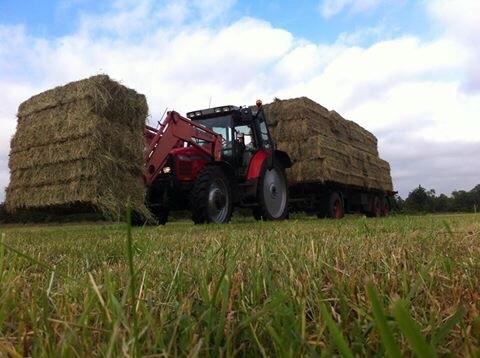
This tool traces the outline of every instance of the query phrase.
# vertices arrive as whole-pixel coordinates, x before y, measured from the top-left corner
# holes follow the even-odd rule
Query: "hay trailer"
[[[186,119],[174,111],[169,112],[158,128],[147,126],[145,130],[147,145],[144,180],[147,187],[147,205],[160,224],[165,224],[171,210],[190,210],[194,223],[225,223],[229,221],[235,206],[252,208],[255,218],[269,220],[281,220],[288,216],[288,190],[285,172],[292,164],[287,153],[275,149],[262,109],[262,104],[258,100],[256,109],[225,106],[190,112]]]

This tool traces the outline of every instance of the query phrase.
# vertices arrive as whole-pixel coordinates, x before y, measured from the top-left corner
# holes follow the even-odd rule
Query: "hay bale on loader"
[[[364,188],[381,190],[387,192],[392,192],[393,188],[389,163],[379,158],[377,140],[375,136],[354,122],[345,119],[336,112],[328,110],[319,104],[305,97],[286,100],[277,100],[263,106],[266,119],[272,135],[279,149],[288,152],[293,162],[293,166],[286,171],[290,183],[311,182],[332,182]]]
[[[123,86],[104,75],[99,75],[52,89],[32,97],[19,106],[17,130],[11,141],[11,149],[9,161],[11,180],[6,192],[6,207],[9,212],[25,212],[72,213],[97,212],[107,219],[118,219],[124,212],[128,200],[136,211],[148,215],[144,202],[144,188],[141,179],[143,167],[144,131],[148,108],[145,96]]]

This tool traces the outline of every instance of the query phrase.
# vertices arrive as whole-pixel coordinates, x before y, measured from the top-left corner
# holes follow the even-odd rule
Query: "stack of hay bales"
[[[6,194],[6,207],[9,212],[28,212],[71,213],[96,212],[108,219],[117,219],[124,213],[128,200],[136,211],[146,213],[144,202],[144,188],[141,179],[143,167],[144,131],[148,108],[145,96],[123,86],[104,75],[99,75],[52,89],[32,97],[20,105],[18,112],[18,121],[16,133],[12,139],[9,163],[11,178]]]
[[[393,191],[389,163],[379,158],[376,137],[372,134],[354,122],[346,120],[334,111],[329,111],[317,103],[305,97],[286,100],[276,100],[272,103],[264,105],[264,111],[270,130],[279,150],[287,151],[295,165],[287,171],[288,180],[293,183],[304,182],[332,182],[370,189],[376,189],[388,192]]]

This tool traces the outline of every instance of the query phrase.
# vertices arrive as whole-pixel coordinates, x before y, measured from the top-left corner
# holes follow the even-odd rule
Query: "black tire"
[[[260,221],[263,220],[262,214],[260,209],[258,208],[260,207],[256,207],[252,210],[252,214],[254,218],[256,221]],[[290,212],[287,212],[287,213],[284,219],[286,219],[286,220],[290,219]]]
[[[232,198],[230,184],[228,179],[223,170],[217,166],[206,166],[199,174],[194,184],[191,194],[191,205],[192,219],[195,224],[212,223],[226,223],[230,221],[232,214]]]
[[[271,170],[266,167],[262,170],[262,174],[258,183],[257,195],[258,205],[254,210],[253,215],[256,220],[285,220],[288,216],[288,190],[287,181],[284,168],[275,162]]]
[[[150,212],[153,214],[159,225],[164,225],[168,222],[169,210],[159,205],[156,206],[152,207],[150,207]]]
[[[143,215],[142,215],[136,211],[133,211],[131,214],[131,225],[134,227],[139,227],[145,225],[147,221],[146,220]]]
[[[340,219],[344,217],[345,213],[344,202],[341,196],[338,192],[332,192],[324,196],[320,210],[317,216],[321,218]]]
[[[168,220],[169,211],[167,206],[167,202],[166,193],[161,187],[157,187],[153,186],[150,190],[149,189],[147,202],[148,208],[156,220],[159,225],[165,225]]]
[[[257,221],[261,221],[262,219],[262,213],[259,207],[254,207],[252,211],[252,214],[255,220]]]

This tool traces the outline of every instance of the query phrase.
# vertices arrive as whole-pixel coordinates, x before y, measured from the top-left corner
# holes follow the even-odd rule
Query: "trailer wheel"
[[[338,192],[332,192],[324,195],[321,200],[322,204],[318,213],[316,217],[321,218],[340,219],[344,217],[345,213],[344,202],[341,196]]]
[[[371,207],[369,212],[367,213],[369,217],[380,217],[382,214],[382,202],[379,196],[375,195],[372,199],[371,203]]]
[[[253,213],[255,220],[283,220],[287,218],[288,214],[288,194],[287,181],[284,169],[279,164],[275,163],[271,169],[265,167],[259,182],[257,198],[259,206],[254,209]]]
[[[383,197],[382,199],[381,210],[381,216],[384,217],[388,216],[390,211],[390,205],[387,197]]]
[[[207,166],[201,171],[196,180],[193,188],[191,192],[191,201],[192,219],[195,224],[210,223],[226,223],[230,221],[232,213],[232,199],[230,186],[228,178],[220,167],[214,166]]]

